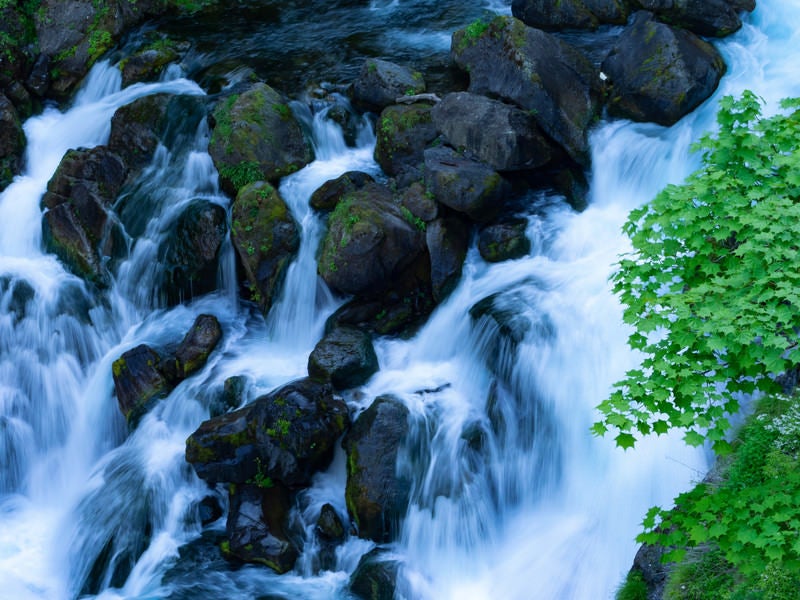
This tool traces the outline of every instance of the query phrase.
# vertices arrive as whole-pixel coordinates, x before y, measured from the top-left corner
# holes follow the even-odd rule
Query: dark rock
[[[473,220],[483,222],[490,220],[497,215],[507,192],[507,187],[503,179],[497,172],[487,165],[465,157],[446,147],[428,148],[424,153],[425,161],[425,184],[427,189],[431,191],[438,202],[466,215]]]
[[[425,103],[405,106],[396,105],[387,107],[380,115],[376,129],[376,142],[374,157],[386,175],[397,176],[418,170],[423,160],[423,151],[437,136],[436,128],[432,123],[430,106]]]
[[[512,0],[512,15],[530,26],[549,31],[557,31],[567,29],[595,29],[601,24],[624,24],[630,12],[628,0]]]
[[[224,208],[206,200],[195,200],[188,205],[175,221],[167,243],[162,249],[160,258],[164,266],[163,295],[170,306],[216,290],[219,252],[227,232],[227,215]]]
[[[461,277],[463,263],[467,251],[470,231],[468,226],[461,218],[453,216],[437,219],[428,224],[426,232],[426,241],[430,256],[431,264],[431,277],[433,296],[437,302],[441,302],[454,289]]]
[[[310,162],[313,158],[312,150],[290,108],[283,97],[276,91],[264,83],[256,83],[245,92],[231,95],[217,104],[212,115],[213,130],[209,144],[209,152],[219,172],[221,187],[233,197],[246,184],[258,181],[276,181],[281,177],[296,171]]]
[[[399,565],[397,561],[387,557],[387,551],[376,548],[362,557],[350,579],[350,591],[357,598],[361,600],[393,600],[395,592]]]
[[[216,411],[212,411],[211,417],[217,416],[235,409],[243,405],[245,401],[245,394],[247,383],[247,378],[241,374],[236,376],[228,377],[223,384],[223,390],[217,406]]]
[[[737,8],[732,0],[635,0],[642,9],[654,13],[659,20],[671,25],[689,30],[698,35],[723,37],[740,29],[742,24],[738,14],[738,10],[753,10],[745,8]]]
[[[287,270],[299,247],[300,237],[300,230],[285,202],[271,185],[265,182],[259,182],[244,186],[237,195],[232,208],[232,241],[242,264],[251,298],[258,303],[265,312],[269,311],[284,279]]]
[[[165,41],[161,43],[154,44],[140,50],[121,62],[122,83],[123,87],[139,82],[153,81],[157,79],[168,65],[178,60],[180,56],[175,48]]]
[[[36,294],[34,289],[28,282],[23,279],[17,279],[6,276],[0,277],[0,313],[5,314],[10,314],[16,323],[24,319],[28,311],[27,307],[29,302],[34,299]]]
[[[655,20],[652,14],[644,11],[635,14],[631,25],[624,30],[610,54],[602,63],[602,71],[608,75],[610,87],[608,109],[611,114],[638,121],[651,121],[668,127],[696,108],[713,93],[726,69],[723,58],[713,46],[686,30],[672,28]]]
[[[13,94],[8,93],[14,82],[24,82],[28,76],[35,59],[35,32],[30,11],[23,10],[17,6],[18,2],[4,2],[0,8],[0,23],[2,23],[2,35],[0,35],[0,92],[4,92],[12,99]],[[17,110],[21,110],[18,103]]]
[[[363,109],[377,112],[390,105],[395,104],[397,98],[406,95],[423,93],[426,87],[422,74],[399,65],[387,61],[369,57],[363,64],[358,77],[353,86],[353,101],[355,105]]]
[[[222,337],[222,329],[215,315],[201,314],[196,319],[192,327],[182,340],[175,353],[176,376],[178,380],[183,380],[202,368]]]
[[[18,114],[15,108],[6,96],[0,93],[0,191],[2,191],[20,171],[22,164],[22,156],[26,141]]]
[[[45,54],[40,54],[37,58],[26,81],[27,88],[39,97],[44,97],[51,83],[50,70],[50,58]]]
[[[545,133],[563,147],[572,158],[583,165],[589,163],[587,131],[598,115],[600,78],[594,67],[577,49],[556,37],[543,31],[525,26],[522,22],[511,17],[498,16],[490,22],[471,26],[453,33],[451,54],[455,63],[470,74],[469,92],[496,98],[518,106],[531,114]]]
[[[478,248],[481,255],[487,262],[499,262],[511,259],[521,258],[529,253],[531,248],[530,241],[526,236],[527,221],[520,218],[489,225],[481,230],[479,234]]]
[[[368,183],[374,182],[374,178],[370,175],[359,171],[349,171],[336,178],[326,182],[316,190],[312,194],[309,200],[309,205],[313,208],[320,211],[328,211],[333,210],[342,196],[349,192],[360,189]]]
[[[671,565],[662,563],[661,558],[669,549],[661,546],[653,545],[642,545],[636,553],[631,571],[638,571],[641,575],[644,582],[647,588],[647,600],[661,600],[664,596],[664,590],[668,575],[671,569]]]
[[[118,109],[112,118],[110,135],[108,145],[110,149],[118,154],[129,168],[137,170],[142,168],[151,162],[162,132],[165,126],[167,107],[170,101],[170,96],[165,94],[157,94],[140,98]]]
[[[116,394],[120,409],[131,428],[135,426],[143,415],[153,407],[157,401],[167,396],[174,386],[164,371],[165,366],[159,353],[146,345],[142,344],[124,353],[112,365],[113,376]]]
[[[310,378],[323,382],[329,382],[337,389],[346,389],[358,386],[366,382],[378,369],[377,357],[374,351],[370,335],[361,330],[349,327],[337,327],[327,334],[317,343],[308,360],[308,370]]]
[[[411,184],[403,190],[400,200],[400,204],[409,210],[413,217],[427,223],[433,220],[437,217],[439,212],[437,203],[433,194],[425,189],[423,183],[418,181]]]
[[[100,286],[107,285],[107,272],[103,257],[118,255],[124,250],[121,237],[114,235],[115,222],[109,218],[107,208],[115,201],[127,174],[127,170],[121,158],[104,146],[87,149],[68,150],[48,184],[41,203],[48,209],[43,218],[43,237],[46,249],[56,254],[73,273]]]
[[[197,507],[199,519],[202,525],[205,526],[217,521],[225,513],[218,497],[214,496],[205,496],[200,502]]]
[[[405,515],[410,491],[410,482],[397,476],[397,465],[398,455],[409,430],[409,411],[402,402],[392,397],[384,396],[376,399],[356,420],[342,442],[348,456],[347,481],[345,495],[348,509],[358,529],[358,536],[379,542],[389,542],[397,531],[400,519]]]
[[[552,145],[541,132],[533,116],[519,108],[478,95],[465,92],[447,94],[431,111],[432,122],[443,135],[448,144],[460,150],[465,150],[498,171],[512,171],[534,169],[547,163],[553,156]]]
[[[330,464],[335,442],[344,430],[347,422],[347,410],[343,401],[333,396],[330,387],[305,379],[286,385],[233,412],[206,421],[187,439],[186,458],[194,467],[200,477],[212,483],[220,482],[243,483],[269,480],[294,488],[308,485],[313,474]]]
[[[329,217],[327,232],[322,242],[318,267],[319,273],[331,288],[344,294],[377,294],[399,280],[403,271],[412,268],[424,250],[422,233],[394,202],[390,190],[380,184],[368,184],[359,190],[346,194]]]
[[[230,508],[226,528],[228,543],[223,543],[223,555],[246,562],[266,565],[278,573],[284,573],[292,569],[299,553],[297,547],[290,541],[286,532],[290,502],[288,490],[280,484],[270,484],[269,488],[252,485],[237,485],[230,494]]]
[[[345,530],[341,519],[335,509],[330,503],[326,503],[322,507],[316,526],[316,533],[323,540],[335,542],[342,542],[345,537]]]

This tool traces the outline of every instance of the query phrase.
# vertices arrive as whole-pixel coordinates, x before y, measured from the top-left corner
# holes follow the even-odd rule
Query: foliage
[[[692,490],[677,497],[674,509],[668,511],[652,507],[643,521],[644,531],[637,539],[641,542],[669,547],[664,560],[683,560],[687,548],[711,546],[724,564],[710,571],[733,571],[742,586],[765,587],[765,574],[769,572],[776,582],[793,574],[796,582],[800,571],[800,465],[797,458],[800,447],[800,409],[797,398],[770,396],[760,402],[757,413],[741,431],[732,460],[723,471],[720,483],[703,482]],[[675,577],[695,580],[713,578],[718,575],[679,574]],[[724,582],[721,588],[730,588]]]
[[[665,433],[672,428],[685,429],[685,441],[694,446],[709,440],[720,455],[730,450],[725,434],[730,427],[728,415],[738,412],[740,394],[777,390],[776,377],[799,364],[798,333],[800,326],[800,270],[797,265],[800,230],[800,100],[784,101],[783,107],[791,112],[761,119],[759,98],[747,91],[741,99],[723,98],[718,116],[719,133],[705,135],[696,147],[702,151],[703,165],[681,185],[669,185],[652,202],[632,212],[623,229],[632,242],[633,252],[623,257],[612,280],[625,308],[624,321],[634,327],[628,343],[645,354],[641,367],[628,372],[609,398],[599,406],[603,419],[592,427],[597,435],[615,428],[618,446],[633,447],[636,434]],[[779,543],[771,551],[785,553],[788,549]]]
[[[615,600],[647,600],[647,586],[640,571],[632,569],[629,573],[624,582],[617,591],[615,596]]]
[[[243,188],[244,186],[264,179],[264,175],[259,163],[252,161],[246,161],[231,165],[227,165],[223,166],[218,170],[221,177],[228,179],[237,190]]]

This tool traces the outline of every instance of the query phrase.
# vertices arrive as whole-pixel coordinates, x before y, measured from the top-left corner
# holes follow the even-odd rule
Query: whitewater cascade
[[[147,195],[156,206],[109,290],[98,297],[42,248],[40,199],[63,154],[71,148],[96,146],[107,141],[114,110],[146,94],[203,95],[197,84],[172,74],[162,82],[121,88],[119,71],[107,62],[96,65],[71,107],[62,112],[51,107],[26,122],[27,168],[0,197],[0,597],[18,600],[74,599],[102,554],[110,565],[100,573],[103,599],[283,597],[320,600],[346,597],[349,576],[372,543],[351,536],[337,551],[335,571],[314,572],[312,527],[326,501],[345,517],[343,451],[299,498],[295,518],[307,529],[306,545],[294,571],[281,577],[262,567],[229,568],[219,556],[207,558],[201,571],[181,567],[179,549],[203,535],[197,504],[209,492],[184,459],[185,439],[209,416],[208,403],[229,376],[246,375],[249,400],[306,374],[306,362],[329,316],[340,303],[317,278],[315,255],[325,224],[308,206],[308,197],[320,184],[351,169],[382,176],[372,157],[374,138],[365,122],[355,146],[346,146],[342,131],[320,111],[305,116],[318,158],[281,182],[280,191],[303,230],[300,252],[288,272],[282,293],[266,319],[238,301],[233,251],[229,242],[223,247],[218,291],[168,309],[151,292],[158,247],[183,205],[198,198],[229,208],[207,151],[208,129],[204,119],[189,124],[171,147],[161,147],[131,194]],[[576,214],[560,197],[530,196],[527,208],[530,256],[498,264],[485,264],[474,247],[469,251],[461,283],[413,339],[377,339],[380,370],[366,385],[345,397],[354,412],[388,392],[403,400],[411,412],[411,433],[398,468],[412,480],[412,503],[392,552],[401,562],[397,595],[407,600],[589,600],[610,598],[632,562],[639,524],[648,506],[665,503],[705,475],[708,455],[686,447],[678,435],[645,440],[626,453],[589,433],[597,405],[637,358],[627,347],[620,307],[607,282],[615,261],[628,245],[619,230],[627,214],[668,183],[681,181],[698,163],[688,146],[713,124],[718,97],[752,88],[774,112],[780,98],[800,95],[798,68],[800,1],[761,0],[741,31],[717,44],[730,66],[715,97],[671,128],[620,121],[601,124],[592,134],[591,194],[588,209]],[[113,394],[112,361],[137,344],[159,345],[181,337],[199,314],[215,314],[225,335],[203,370],[179,384],[129,435]],[[512,315],[518,334],[511,342],[490,319],[472,319],[469,309],[489,295]],[[403,1],[372,2],[373,10],[390,10]],[[123,580],[116,579],[114,565],[127,566]],[[209,529],[225,528],[223,518]]]

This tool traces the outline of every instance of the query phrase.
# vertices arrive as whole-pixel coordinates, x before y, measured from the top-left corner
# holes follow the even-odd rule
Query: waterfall
[[[202,570],[182,570],[181,551],[224,527],[224,519],[203,527],[198,506],[209,495],[225,506],[224,490],[210,489],[184,460],[185,440],[206,418],[227,377],[245,376],[247,400],[306,374],[307,356],[322,335],[325,321],[341,302],[317,277],[315,257],[325,221],[307,205],[311,193],[324,182],[352,169],[381,176],[372,156],[374,137],[365,122],[351,145],[323,107],[292,106],[313,139],[317,160],[281,182],[279,191],[302,230],[300,249],[269,316],[239,301],[231,241],[223,244],[217,291],[171,307],[153,291],[159,247],[181,209],[198,198],[229,209],[230,200],[220,192],[207,148],[209,133],[205,119],[197,117],[162,147],[113,210],[147,201],[149,218],[141,224],[108,292],[96,293],[42,250],[40,199],[66,150],[106,143],[114,110],[148,94],[203,95],[200,87],[171,70],[162,82],[121,87],[118,69],[100,62],[67,110],[46,109],[23,124],[28,140],[25,169],[0,196],[0,595],[21,600],[61,600],[81,596],[87,579],[94,578],[101,599],[286,597],[319,600],[348,597],[348,578],[373,543],[352,536],[336,550],[335,570],[317,571],[312,527],[325,502],[344,515],[344,452],[300,494],[291,516],[305,543],[294,572],[279,576],[262,567],[231,568],[216,553]],[[577,214],[559,197],[530,194],[527,215],[532,251],[525,258],[489,265],[471,247],[460,284],[412,339],[379,338],[375,343],[381,369],[367,384],[345,397],[354,412],[389,392],[409,407],[411,428],[398,468],[412,480],[411,503],[392,551],[400,563],[397,597],[409,600],[489,599],[586,600],[610,598],[632,562],[640,521],[649,505],[665,503],[703,477],[710,456],[685,446],[679,434],[645,439],[627,453],[588,433],[596,408],[617,380],[641,358],[628,350],[620,306],[607,281],[619,254],[629,249],[620,229],[628,213],[668,183],[682,181],[699,163],[688,147],[713,125],[718,98],[750,88],[765,99],[769,113],[781,98],[800,95],[796,65],[800,2],[761,0],[740,32],[717,43],[730,67],[715,96],[672,128],[618,121],[600,123],[591,136],[590,204]],[[204,368],[180,384],[129,433],[113,396],[112,361],[141,343],[159,346],[179,340],[199,314],[215,314],[225,337]],[[513,339],[474,307],[485,300],[512,318]],[[370,2],[370,11],[400,10],[403,0]],[[424,32],[439,45],[440,32]]]

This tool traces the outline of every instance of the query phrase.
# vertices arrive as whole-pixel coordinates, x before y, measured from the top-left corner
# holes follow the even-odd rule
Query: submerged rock
[[[356,420],[342,442],[347,455],[347,481],[345,495],[348,509],[357,527],[359,537],[370,539],[379,543],[391,541],[398,530],[400,519],[405,515],[410,491],[410,482],[397,475],[398,454],[409,431],[409,410],[400,400],[387,396],[383,396],[376,399]]]
[[[530,241],[526,236],[528,221],[523,218],[518,218],[488,225],[480,231],[478,244],[478,248],[481,255],[487,262],[497,262],[524,257],[529,253],[531,246]]]
[[[313,159],[313,152],[286,100],[275,90],[266,84],[259,82],[240,94],[232,94],[218,103],[212,114],[213,129],[208,150],[219,173],[221,187],[234,197],[245,185],[258,181],[275,182],[281,177],[297,171]]]
[[[396,582],[399,566],[398,560],[392,558],[388,552],[379,548],[375,548],[362,557],[350,579],[350,591],[357,598],[361,600],[393,600],[396,588]]]
[[[288,384],[255,400],[241,409],[205,421],[186,441],[186,458],[194,467],[200,477],[212,483],[225,482],[236,484],[269,480],[293,488],[302,487],[309,484],[314,473],[328,466],[332,457],[335,442],[343,432],[347,423],[347,409],[343,401],[333,395],[330,387],[304,378]]]
[[[611,114],[638,121],[651,121],[668,127],[695,109],[713,93],[726,69],[725,61],[715,47],[688,31],[671,27],[655,20],[652,13],[641,11],[634,16],[631,25],[624,30],[610,54],[602,63],[602,71],[607,74],[610,86],[608,109]]]
[[[270,308],[284,279],[287,270],[299,247],[300,239],[300,230],[288,207],[275,188],[264,181],[243,186],[237,195],[232,208],[232,233],[231,238],[243,268],[246,279],[245,284],[250,293],[250,297],[267,313]]]
[[[626,0],[512,0],[512,15],[521,20],[527,25],[549,31],[555,31],[567,29],[595,29],[601,24],[624,24],[630,12],[630,3]]]
[[[453,34],[451,52],[454,62],[469,74],[469,92],[496,98],[519,107],[530,113],[544,132],[564,148],[570,157],[582,164],[589,163],[587,131],[598,115],[600,78],[596,70],[579,50],[551,34],[527,26],[520,21],[511,17],[498,16],[488,23],[479,21]]]

